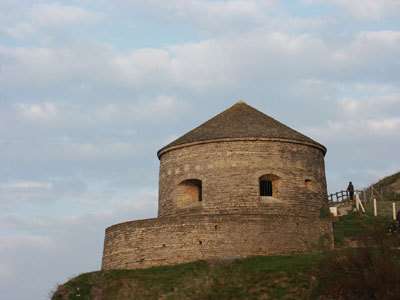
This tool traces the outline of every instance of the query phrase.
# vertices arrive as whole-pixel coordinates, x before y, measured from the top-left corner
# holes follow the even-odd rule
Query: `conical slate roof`
[[[249,138],[264,138],[290,140],[314,145],[326,153],[326,148],[322,145],[259,111],[248,105],[244,101],[239,101],[231,107],[202,124],[169,144],[158,151],[158,156],[168,148],[189,143],[222,139]]]

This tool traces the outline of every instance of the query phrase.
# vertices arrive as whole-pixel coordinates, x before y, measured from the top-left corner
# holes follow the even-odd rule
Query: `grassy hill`
[[[392,203],[381,203],[381,214],[377,217],[373,217],[371,204],[366,206],[367,214],[353,212],[334,220],[334,233],[337,250],[289,256],[261,256],[231,261],[223,260],[199,261],[180,265],[131,270],[118,270],[100,271],[82,274],[59,286],[52,296],[51,300],[65,300],[80,299],[84,300],[177,299],[329,299],[398,299],[387,295],[388,291],[395,290],[400,294],[400,256],[396,251],[392,251],[394,244],[398,245],[400,238],[389,233],[387,229],[392,220],[392,213],[388,208]],[[348,240],[361,244],[367,240],[368,247],[348,250]],[[346,290],[357,294],[346,297]],[[377,278],[384,279],[384,283],[377,284]],[[342,290],[337,287],[355,284]],[[379,292],[380,287],[385,290]],[[392,285],[386,288],[385,284]],[[366,290],[369,294],[363,294]]]
[[[372,194],[371,193],[371,186],[373,186],[376,191],[381,194],[382,197],[386,200],[391,200],[400,201],[400,172],[396,172],[398,173],[393,174],[382,179],[372,185],[366,189],[368,195]]]
[[[191,299],[215,300],[234,299],[381,299],[387,300],[400,298],[400,254],[398,250],[400,245],[399,235],[389,233],[388,228],[391,224],[396,224],[392,215],[392,202],[378,201],[378,217],[374,217],[372,202],[366,205],[366,215],[351,211],[348,215],[333,219],[334,236],[336,251],[326,251],[322,249],[314,249],[315,253],[287,256],[261,256],[231,261],[223,260],[199,261],[180,265],[131,270],[118,270],[100,271],[82,274],[61,285],[52,293],[51,300],[107,300],[174,299],[178,300]],[[400,175],[397,173],[378,182],[383,188],[389,187],[395,192]],[[397,208],[400,209],[400,201]],[[350,247],[360,247],[355,249]]]
[[[321,254],[309,254],[309,255],[254,257],[235,261],[228,264],[209,263],[201,261],[173,266],[152,268],[140,270],[120,270],[102,271],[83,274],[71,280],[64,285],[60,287],[52,299],[56,300],[69,299],[102,299],[106,300],[117,299],[123,300],[134,299],[174,299],[178,300],[185,299],[301,299],[310,292],[316,283],[316,267],[322,256]]]

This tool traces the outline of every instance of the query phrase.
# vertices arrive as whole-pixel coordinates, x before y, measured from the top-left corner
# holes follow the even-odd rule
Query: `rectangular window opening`
[[[260,196],[272,196],[272,181],[266,180],[260,180]]]

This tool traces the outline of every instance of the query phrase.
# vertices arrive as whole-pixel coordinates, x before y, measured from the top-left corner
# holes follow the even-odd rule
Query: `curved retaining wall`
[[[158,217],[181,215],[204,214],[224,214],[228,213],[237,214],[272,214],[313,217],[318,217],[320,208],[327,205],[327,195],[323,149],[317,147],[313,145],[294,141],[257,139],[209,141],[202,143],[183,145],[173,149],[164,149],[160,156]],[[202,202],[187,208],[178,207],[177,202],[178,196],[177,187],[181,182],[190,179],[197,179],[202,181]],[[260,200],[259,191],[259,177],[265,174],[272,174],[280,177],[279,203],[264,203]],[[305,180],[312,180],[308,190],[306,187]]]
[[[168,265],[218,257],[263,255],[288,254],[306,252],[325,239],[329,246],[333,246],[332,231],[332,223],[328,220],[316,218],[293,217],[270,215],[231,215],[209,215],[181,216],[133,221],[114,225],[106,229],[102,265],[102,269],[129,269],[163,265]]]

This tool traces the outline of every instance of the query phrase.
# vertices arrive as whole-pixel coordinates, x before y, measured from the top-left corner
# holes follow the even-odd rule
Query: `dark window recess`
[[[201,180],[198,186],[199,186],[198,199],[200,203],[202,200],[202,185]]]
[[[260,180],[260,196],[272,196],[272,181],[268,180]]]

